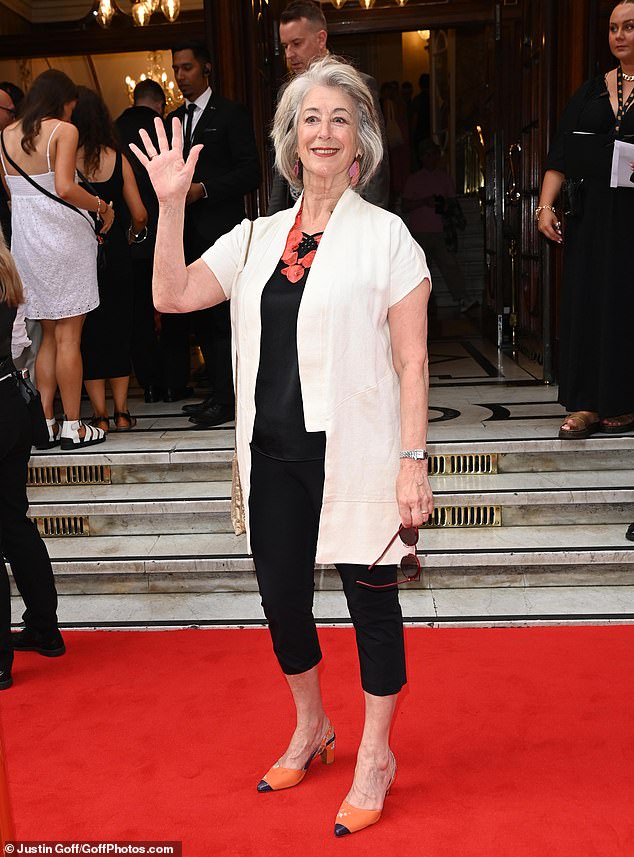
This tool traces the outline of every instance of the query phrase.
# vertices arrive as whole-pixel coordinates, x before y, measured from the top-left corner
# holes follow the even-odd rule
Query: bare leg
[[[128,404],[127,400],[129,383],[129,376],[123,376],[109,379],[112,391],[114,402],[114,409],[115,413],[123,413],[128,411]]]
[[[295,769],[301,769],[324,736],[329,726],[329,721],[324,711],[319,680],[318,667],[316,666],[306,672],[296,675],[285,675],[295,703],[297,720],[296,727],[288,748],[279,761],[280,766]]]
[[[55,335],[57,348],[56,363],[56,373],[66,419],[70,421],[79,420],[83,368],[80,348],[81,334],[85,315],[74,317],[57,320],[55,324]]]
[[[56,374],[56,337],[55,333],[56,321],[48,320],[42,320],[41,324],[42,330],[42,340],[37,354],[35,366],[37,386],[40,393],[45,417],[51,420],[54,416],[54,400],[57,387]]]
[[[393,770],[389,746],[389,735],[398,694],[381,697],[364,692],[365,702],[365,718],[364,729],[358,752],[353,784],[345,800],[356,808],[370,810],[382,810],[385,795]]]
[[[93,415],[98,416],[107,417],[106,391],[104,379],[96,379],[94,380],[85,380],[84,384],[93,408]]]

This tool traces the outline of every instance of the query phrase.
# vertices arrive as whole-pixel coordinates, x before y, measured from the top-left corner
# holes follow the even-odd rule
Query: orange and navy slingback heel
[[[331,724],[319,745],[310,756],[303,768],[299,769],[286,768],[276,764],[267,772],[257,787],[258,792],[268,792],[290,788],[299,784],[303,779],[314,757],[320,754],[323,764],[330,764],[334,762],[335,744],[335,733]]]
[[[340,837],[357,832],[376,823],[380,820],[382,814],[382,810],[364,810],[354,806],[345,801],[342,804],[336,817],[334,833],[336,837]],[[387,797],[394,782],[396,775],[396,762],[393,754],[391,752],[391,757],[394,767],[385,795]]]

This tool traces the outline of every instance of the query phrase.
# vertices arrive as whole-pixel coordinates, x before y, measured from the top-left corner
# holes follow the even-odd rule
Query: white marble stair
[[[425,529],[420,536],[425,569],[420,586],[445,590],[509,587],[620,586],[634,583],[634,544],[624,539],[625,528],[634,518],[634,438],[601,437],[563,444],[551,438],[537,437],[527,429],[503,436],[500,422],[470,428],[458,426],[441,436],[442,423],[432,427],[431,455],[495,457],[498,473],[432,477],[437,507],[500,507],[500,527]],[[61,593],[254,593],[255,579],[244,539],[235,539],[229,528],[229,481],[234,431],[229,427],[205,432],[161,431],[109,437],[107,444],[75,454],[37,453],[30,462],[37,468],[64,468],[70,464],[107,468],[110,484],[42,485],[30,488],[31,514],[39,518],[85,517],[89,535],[46,538]],[[320,569],[317,590],[330,593],[339,585],[333,569]]]
[[[623,525],[611,525],[511,527],[467,530],[444,529],[422,531],[419,549],[424,569],[420,587],[458,588],[579,585],[586,586],[634,584],[634,544],[623,539]],[[256,589],[252,562],[246,551],[246,539],[225,533],[119,537],[63,538],[49,540],[48,546],[61,592],[229,592],[252,591]],[[328,567],[321,567],[316,577],[317,590],[328,591],[338,587],[336,572]]]
[[[177,482],[168,481],[158,483],[128,482],[105,485],[49,486],[32,488],[30,492],[31,514],[36,517],[82,517],[87,519],[86,531],[92,536],[144,534],[230,532],[230,481],[199,481]],[[551,473],[501,473],[488,475],[433,477],[432,484],[437,506],[451,507],[470,506],[500,506],[502,525],[526,525],[534,523],[625,523],[634,518],[634,489],[628,470],[592,472],[579,471]]]

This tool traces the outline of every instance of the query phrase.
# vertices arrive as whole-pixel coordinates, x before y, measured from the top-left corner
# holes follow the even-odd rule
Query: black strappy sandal
[[[137,425],[137,419],[130,415],[129,411],[122,412],[114,412],[114,424],[113,431],[118,432],[126,432],[131,430]],[[126,424],[122,426],[118,425],[118,420],[123,420]]]
[[[110,429],[109,420],[109,416],[97,416],[93,415],[90,420],[90,425],[94,427],[103,431],[107,434]]]

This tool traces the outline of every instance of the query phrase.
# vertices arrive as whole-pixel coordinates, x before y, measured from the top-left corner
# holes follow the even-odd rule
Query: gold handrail
[[[4,746],[1,722],[0,724],[0,844],[3,845],[8,842],[15,840],[15,836],[7,776],[6,756]]]

